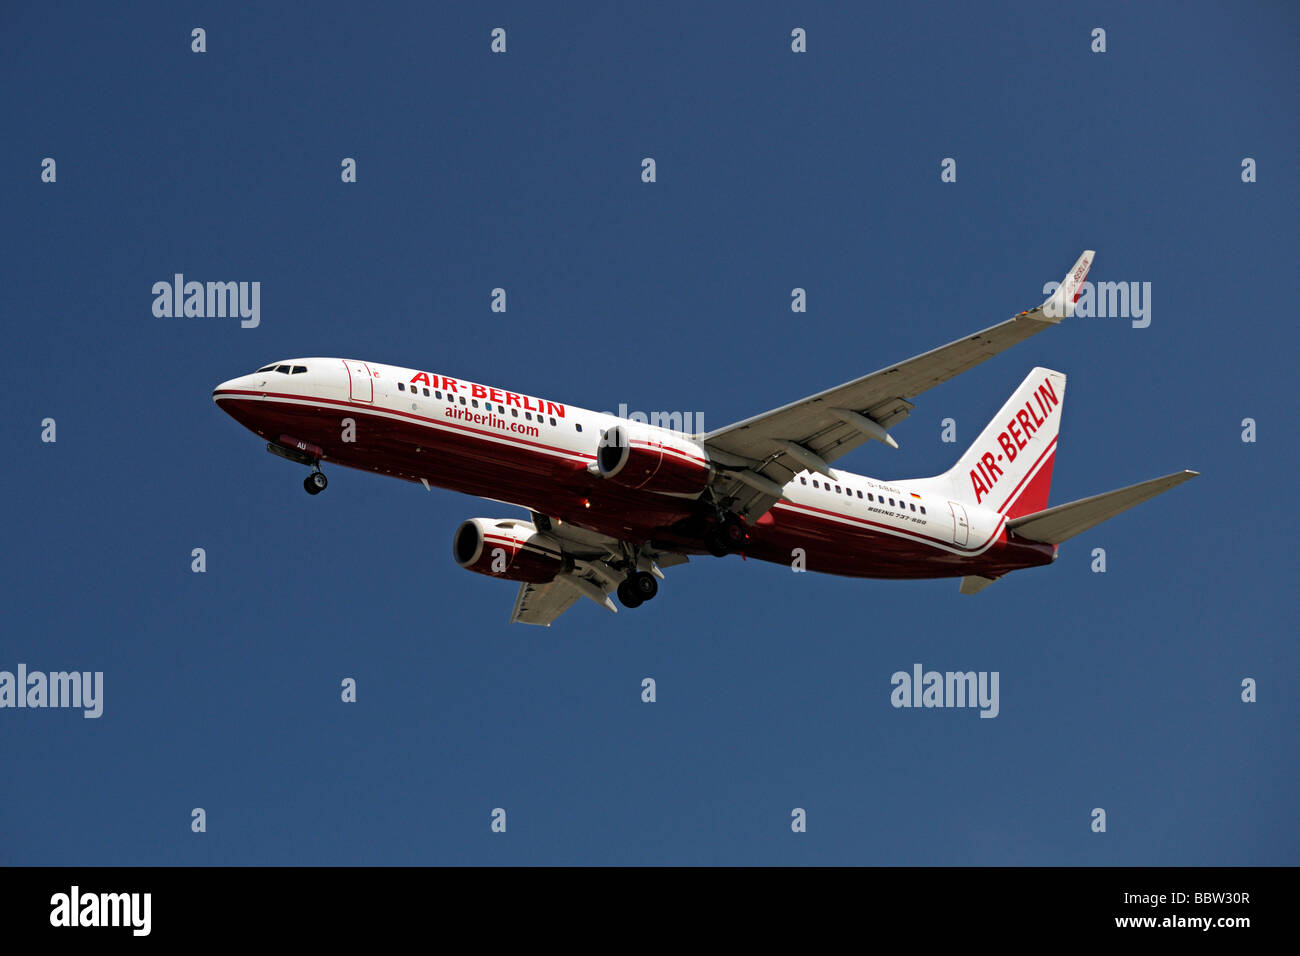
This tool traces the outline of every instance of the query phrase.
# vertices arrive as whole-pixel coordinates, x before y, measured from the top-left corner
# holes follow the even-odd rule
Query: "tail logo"
[[[1012,463],[1027,444],[1029,438],[1046,423],[1060,402],[1050,378],[1045,378],[1022,408],[1017,410],[996,439],[1002,451],[996,455],[990,451],[982,453],[975,469],[970,470],[970,478],[977,505],[990,493],[1004,473],[998,462]]]

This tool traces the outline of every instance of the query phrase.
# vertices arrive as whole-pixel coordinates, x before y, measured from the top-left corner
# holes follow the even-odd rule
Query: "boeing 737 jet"
[[[655,598],[664,569],[687,562],[690,556],[734,554],[843,576],[877,578],[960,578],[960,593],[973,595],[1009,572],[1052,563],[1061,543],[1197,474],[1186,470],[1079,501],[1049,507],[1049,486],[1066,389],[1064,373],[1035,367],[956,464],[940,476],[882,481],[833,468],[832,463],[869,440],[898,448],[889,431],[911,413],[915,397],[1072,315],[1094,255],[1086,250],[1049,300],[994,326],[856,380],[716,430],[691,434],[578,408],[543,397],[449,377],[445,373],[334,357],[278,361],[216,386],[214,402],[266,442],[267,451],[310,468],[304,487],[315,496],[328,484],[321,465],[336,464],[527,508],[530,517],[471,518],[459,526],[452,539],[453,558],[467,570],[520,583],[511,621],[547,626],[583,596],[615,612],[612,593],[629,609]]]

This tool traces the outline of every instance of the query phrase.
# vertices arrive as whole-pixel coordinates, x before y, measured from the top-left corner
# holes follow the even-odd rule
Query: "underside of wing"
[[[661,569],[685,563],[689,560],[685,555],[642,548],[639,552],[630,553],[626,545],[615,538],[533,512],[532,519],[534,526],[557,543],[566,560],[566,569],[549,582],[521,584],[510,622],[547,626],[584,596],[615,614],[618,608],[610,596],[633,568],[663,577]]]
[[[544,584],[523,583],[520,587],[511,617],[511,622],[550,627],[551,623],[574,604],[582,595],[577,589],[566,586],[558,579]]]

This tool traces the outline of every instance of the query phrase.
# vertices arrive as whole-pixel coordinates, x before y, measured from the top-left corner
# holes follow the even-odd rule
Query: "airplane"
[[[221,409],[264,439],[268,452],[310,468],[303,485],[312,496],[326,489],[325,461],[525,508],[530,517],[472,518],[459,525],[451,540],[454,560],[471,571],[520,583],[510,621],[547,627],[583,596],[616,613],[612,593],[626,609],[656,598],[664,570],[703,554],[741,556],[842,576],[891,579],[957,577],[961,594],[975,594],[1010,572],[1052,563],[1064,541],[1197,475],[1187,470],[1049,508],[1048,497],[1066,386],[1064,373],[1035,366],[954,466],[939,476],[883,481],[832,468],[832,463],[869,440],[898,448],[889,430],[911,414],[914,397],[1071,316],[1095,254],[1085,250],[1055,293],[1043,304],[974,334],[852,381],[722,428],[691,434],[418,369],[340,358],[301,358],[276,362],[217,385],[212,397]]]

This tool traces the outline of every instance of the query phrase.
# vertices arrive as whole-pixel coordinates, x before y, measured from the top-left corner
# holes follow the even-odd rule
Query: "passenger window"
[[[549,421],[549,422],[551,426],[556,426],[557,423],[555,418],[550,416]]]
[[[423,388],[422,390],[424,397],[430,397],[430,390],[427,388]]]
[[[807,485],[807,478],[801,476],[800,480],[803,485]]]
[[[582,425],[579,423],[575,423],[575,427],[577,432],[581,432],[582,430]]]
[[[513,417],[519,417],[519,412],[517,408],[512,407],[511,412]]]
[[[867,496],[867,500],[873,502],[875,501],[874,497],[872,493],[868,493]]]
[[[921,506],[920,511],[921,514],[926,514],[926,510],[924,506]]]
[[[526,411],[525,414],[525,418],[530,421],[532,420],[532,416],[530,411]]]
[[[818,482],[815,478],[812,482],[812,486],[815,488],[819,488],[820,487]]]
[[[843,493],[841,492],[841,488],[838,484],[834,486],[835,492],[838,494]]]
[[[911,504],[910,505],[911,511],[915,512],[917,510],[917,506],[913,503]]]
[[[891,507],[895,506],[895,503],[894,499],[890,498],[888,500]]]
[[[472,399],[470,404],[473,408],[477,408],[479,407],[477,399]]]
[[[467,404],[466,400],[463,396],[459,396],[459,403],[463,406]]]
[[[398,386],[399,391],[404,391],[405,389],[405,384],[400,382],[399,381]]]
[[[441,400],[443,396],[441,390],[435,390],[434,395],[437,400]]]
[[[860,500],[861,499],[863,498],[863,494],[859,489],[857,492],[857,496]]]

